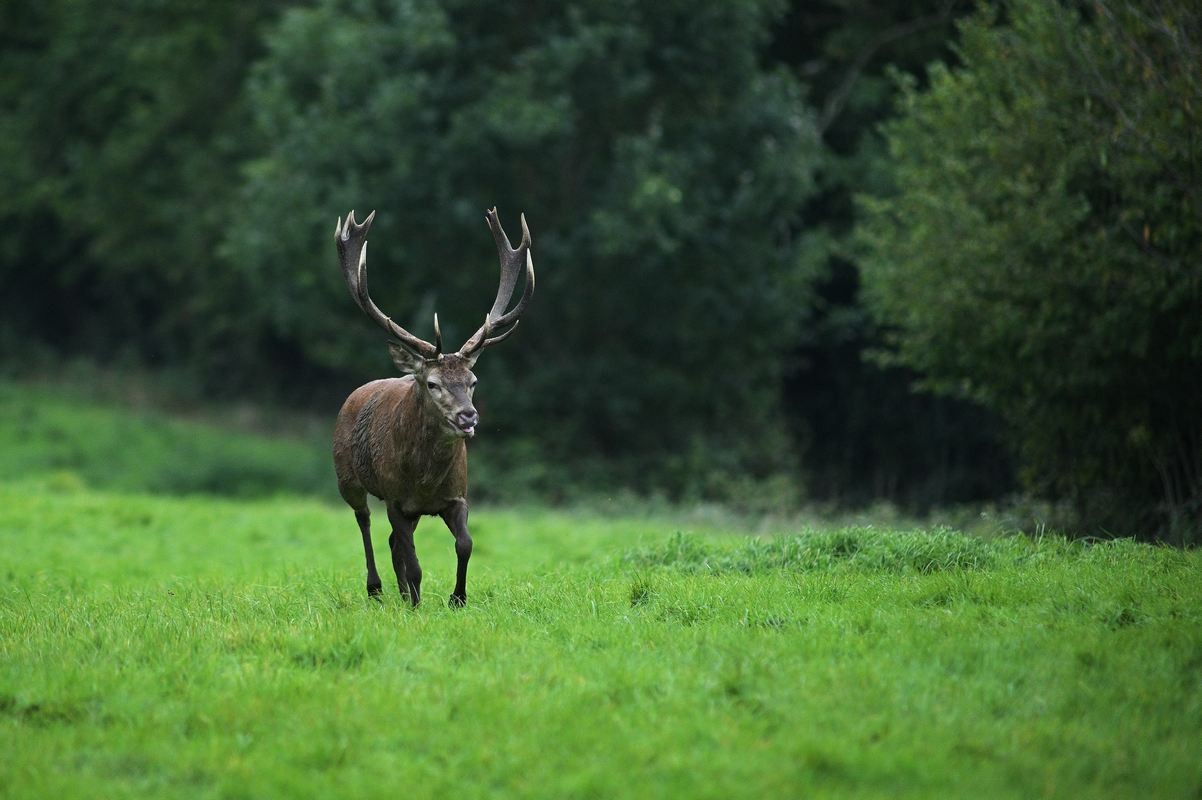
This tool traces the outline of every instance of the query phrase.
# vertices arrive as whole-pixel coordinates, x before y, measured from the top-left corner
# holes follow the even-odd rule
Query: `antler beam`
[[[486,316],[484,323],[459,350],[459,355],[470,358],[484,348],[501,342],[516,329],[520,317],[532,297],[535,285],[535,274],[530,251],[532,240],[524,215],[521,215],[522,238],[517,249],[513,248],[501,224],[495,207],[486,213],[486,219],[497,246],[501,270],[497,294],[492,307]],[[511,299],[519,274],[525,269],[525,283],[522,295],[512,310],[504,312]],[[511,325],[508,330],[502,330]]]
[[[345,281],[352,296],[363,311],[402,345],[421,357],[432,360],[437,358],[441,351],[441,337],[436,318],[435,325],[437,344],[432,344],[413,335],[395,323],[379,309],[369,296],[367,277],[366,256],[367,234],[375,216],[375,210],[361,223],[356,223],[352,209],[344,223],[340,216],[336,225],[335,238]]]

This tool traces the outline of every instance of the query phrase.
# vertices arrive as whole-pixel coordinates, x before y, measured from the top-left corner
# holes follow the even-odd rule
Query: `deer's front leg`
[[[440,514],[442,518],[454,536],[457,559],[457,567],[455,587],[448,604],[452,607],[463,607],[466,603],[466,580],[468,563],[472,552],[472,540],[467,527],[468,505],[466,500],[459,498]]]
[[[407,595],[415,608],[420,602],[420,589],[422,573],[416,554],[413,535],[420,518],[406,516],[397,504],[389,502],[387,506],[388,517],[393,529],[389,539],[393,565],[401,595]]]

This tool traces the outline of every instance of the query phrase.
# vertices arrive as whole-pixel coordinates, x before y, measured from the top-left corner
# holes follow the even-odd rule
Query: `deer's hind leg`
[[[340,494],[352,509],[361,532],[367,572],[366,588],[369,597],[378,599],[382,593],[382,583],[376,566],[370,531],[370,510],[367,502],[365,490],[361,487],[346,485],[340,485]]]
[[[420,604],[420,591],[422,572],[415,550],[414,532],[421,517],[405,515],[397,503],[389,502],[387,506],[388,517],[393,529],[389,539],[393,565],[401,595],[407,595],[414,608]]]

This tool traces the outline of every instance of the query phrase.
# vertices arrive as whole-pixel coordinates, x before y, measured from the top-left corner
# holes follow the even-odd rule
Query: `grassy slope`
[[[296,437],[249,435],[202,422],[175,419],[154,411],[137,410],[83,401],[84,388],[74,386],[36,387],[0,381],[0,479],[16,479],[53,470],[76,476],[90,486],[169,493],[202,493],[242,496],[261,496],[283,492],[326,493],[335,498],[327,435],[307,441]]]
[[[130,490],[210,490],[202,478],[233,462],[272,485],[307,485],[296,465],[324,463],[293,441],[259,439],[151,416],[141,418],[15,387],[0,387],[0,786],[0,796],[171,797],[356,796],[404,792],[410,796],[801,796],[1197,796],[1202,787],[1202,555],[1122,542],[1092,546],[1012,538],[986,541],[944,533],[848,530],[750,542],[654,520],[622,520],[530,510],[473,514],[476,543],[467,610],[445,609],[454,569],[450,535],[433,519],[418,528],[428,604],[415,613],[391,589],[381,605],[365,599],[358,534],[347,509],[297,496],[252,500],[154,496]],[[169,482],[161,478],[163,452],[189,462]],[[236,483],[215,489],[252,495]]]

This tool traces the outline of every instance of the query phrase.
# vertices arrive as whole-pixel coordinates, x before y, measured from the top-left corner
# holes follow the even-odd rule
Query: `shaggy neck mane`
[[[397,449],[414,479],[420,485],[429,487],[438,485],[446,479],[460,450],[465,447],[464,441],[448,435],[440,410],[422,392],[415,377],[412,390],[399,409],[397,424],[393,428]]]

